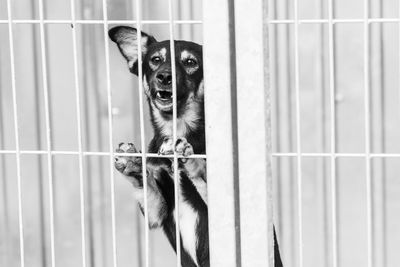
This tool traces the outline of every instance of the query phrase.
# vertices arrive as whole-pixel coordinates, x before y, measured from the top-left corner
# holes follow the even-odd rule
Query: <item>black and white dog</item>
[[[182,41],[175,41],[175,58],[171,59],[169,40],[159,42],[152,36],[141,32],[140,49],[142,54],[138,55],[138,33],[135,28],[120,26],[110,29],[109,34],[111,40],[115,42],[128,63],[129,69],[133,74],[138,75],[138,56],[142,58],[143,81],[143,85],[150,109],[151,121],[154,131],[154,136],[149,145],[148,152],[166,155],[176,153],[184,156],[206,153],[205,140],[202,49],[201,45],[192,42]],[[179,212],[179,221],[182,249],[181,261],[183,267],[205,267],[210,265],[209,260],[206,164],[205,159],[193,158],[179,159],[178,176],[180,181]],[[147,158],[146,171],[147,175],[148,219],[151,228],[161,227],[165,233],[171,245],[175,248],[176,243],[175,226],[175,211],[173,169],[173,164],[171,160],[166,158]],[[142,210],[144,206],[144,199],[142,169],[142,161],[140,157],[119,156],[115,158],[115,168],[126,176],[133,185],[136,197]],[[171,60],[175,60],[176,72],[177,126],[177,141],[173,144],[172,137],[172,81]],[[135,145],[121,143],[116,152],[137,152]],[[276,266],[281,266],[277,245],[275,249]]]

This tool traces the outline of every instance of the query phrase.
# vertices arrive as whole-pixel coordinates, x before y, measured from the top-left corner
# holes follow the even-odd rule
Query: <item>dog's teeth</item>
[[[160,91],[156,93],[156,97],[157,97],[161,99],[168,99],[172,98],[172,93],[167,91]]]

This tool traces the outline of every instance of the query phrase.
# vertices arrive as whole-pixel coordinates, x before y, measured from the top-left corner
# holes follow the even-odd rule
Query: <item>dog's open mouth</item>
[[[168,112],[172,110],[173,100],[173,95],[171,90],[159,89],[157,89],[155,97],[155,101],[156,103],[158,108],[163,111]]]
[[[172,91],[163,90],[159,90],[156,95],[157,99],[164,101],[172,101]]]

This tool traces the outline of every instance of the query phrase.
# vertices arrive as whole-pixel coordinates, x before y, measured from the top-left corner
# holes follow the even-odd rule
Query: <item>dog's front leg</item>
[[[153,167],[151,164],[147,164],[146,168],[147,182],[147,209],[149,221],[149,227],[153,228],[161,226],[164,220],[167,215],[166,202],[155,180]],[[145,196],[143,188],[143,182],[142,159],[141,157],[129,156],[115,156],[115,168],[121,173],[132,183],[134,190],[134,195],[139,204],[140,208],[144,213],[144,198]],[[117,153],[138,153],[134,145],[130,143],[127,144],[121,143],[116,150]]]
[[[206,160],[201,158],[184,158],[189,157],[194,154],[193,146],[188,142],[186,138],[181,137],[176,140],[174,145],[172,138],[165,138],[159,150],[159,154],[168,155],[174,153],[174,149],[178,156],[183,156],[183,158],[179,158],[179,170],[185,172],[188,177],[193,184],[196,188],[203,201],[207,204],[207,189],[206,164]]]

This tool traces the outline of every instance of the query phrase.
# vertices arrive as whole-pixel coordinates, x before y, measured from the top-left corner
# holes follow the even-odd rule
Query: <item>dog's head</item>
[[[154,37],[142,32],[140,40],[141,54],[139,56],[138,40],[139,39],[138,32],[135,28],[124,26],[119,26],[114,28],[110,29],[109,34],[111,40],[117,43],[120,51],[127,61],[130,70],[133,74],[138,75],[138,57],[142,57],[143,83],[146,94],[153,106],[165,114],[172,114],[172,72],[171,59],[170,40],[158,42]],[[175,51],[176,83],[178,115],[180,109],[184,108],[185,103],[187,103],[189,98],[202,98],[203,90],[203,76],[202,49],[201,45],[192,42],[182,41],[174,41]]]

